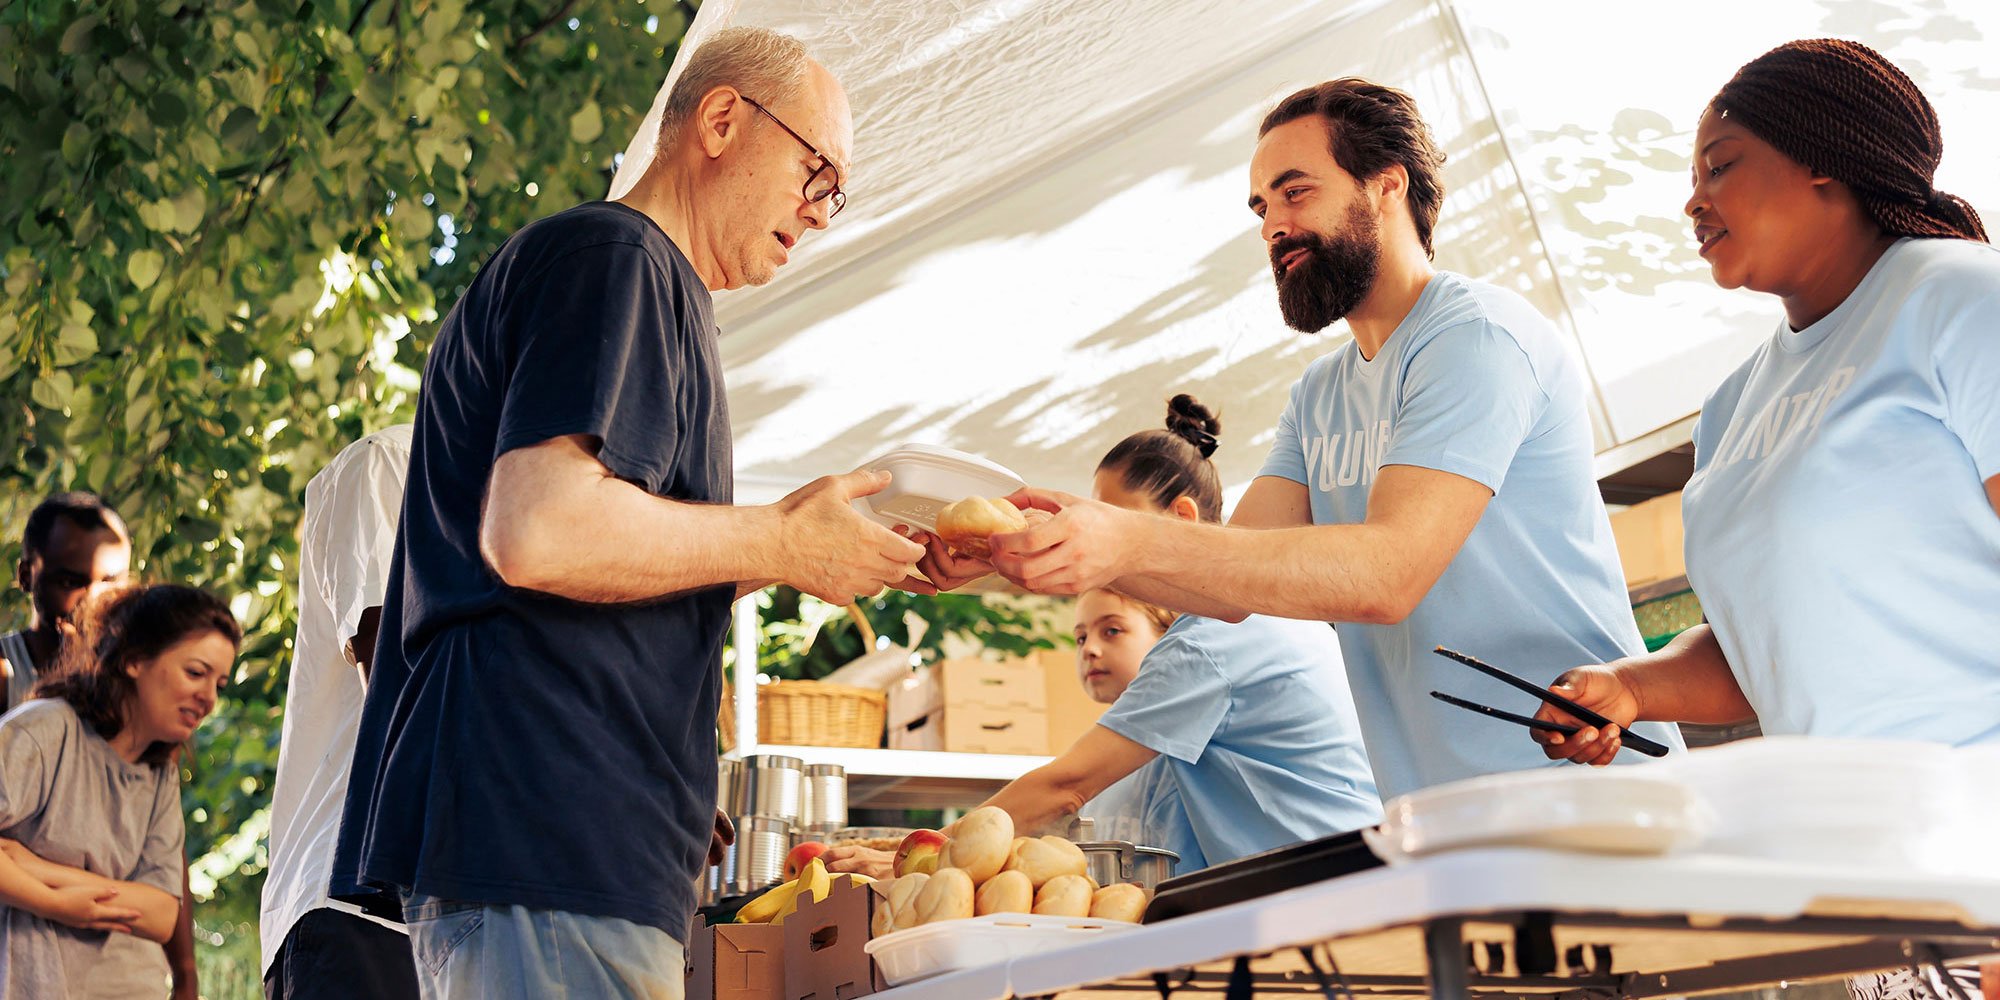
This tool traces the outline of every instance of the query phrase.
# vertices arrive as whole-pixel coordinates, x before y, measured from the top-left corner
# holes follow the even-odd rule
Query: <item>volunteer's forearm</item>
[[[1033,836],[1061,831],[1089,798],[1071,783],[1063,780],[1052,763],[1031,771],[1005,786],[983,805],[1000,807],[1012,816],[1017,836]]]
[[[1437,577],[1402,552],[1394,529],[1368,523],[1255,530],[1147,518],[1142,542],[1136,548],[1136,576],[1160,582],[1209,607],[1306,620],[1395,623],[1408,616]]]
[[[1216,595],[1203,594],[1153,577],[1132,576],[1120,578],[1116,584],[1117,589],[1128,596],[1178,612],[1227,622],[1241,622],[1250,612],[1239,602],[1228,600]]]
[[[1638,703],[1639,719],[1721,725],[1741,723],[1755,718],[1754,710],[1748,702],[1710,625],[1702,624],[1685,631],[1657,652],[1620,661],[1612,666]]]

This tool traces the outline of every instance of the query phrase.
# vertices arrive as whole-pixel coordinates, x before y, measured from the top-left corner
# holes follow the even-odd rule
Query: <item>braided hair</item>
[[[1837,39],[1810,39],[1780,45],[1742,67],[1711,101],[1709,110],[1745,128],[1793,160],[1850,188],[1873,221],[1889,235],[1989,241],[1979,215],[1966,200],[1937,190],[1931,185],[1944,148],[1939,123],[1931,104],[1908,76],[1874,49],[1860,43]]]
[[[1127,437],[1107,453],[1098,467],[1099,471],[1114,470],[1120,473],[1125,487],[1152,498],[1162,508],[1184,495],[1193,499],[1204,522],[1220,522],[1222,513],[1222,492],[1219,474],[1209,458],[1214,453],[1221,428],[1219,416],[1187,394],[1178,394],[1169,401],[1165,429],[1142,431]]]

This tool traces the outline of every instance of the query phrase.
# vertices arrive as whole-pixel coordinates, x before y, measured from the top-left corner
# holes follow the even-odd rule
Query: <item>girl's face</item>
[[[1092,699],[1098,703],[1109,704],[1117,700],[1138,673],[1144,656],[1160,640],[1161,632],[1152,621],[1120,595],[1105,590],[1092,590],[1080,596],[1076,604],[1077,620],[1075,627],[1080,681]]]
[[[141,748],[155,741],[177,744],[187,741],[216,705],[221,688],[230,672],[237,649],[225,635],[213,630],[204,630],[169,647],[150,660],[127,665],[125,669],[135,680],[136,695],[128,710],[127,722]]]
[[[1702,117],[1696,133],[1691,196],[1683,209],[1694,224],[1700,255],[1709,265],[1715,282],[1725,288],[1744,288],[1784,296],[1804,291],[1814,280],[1823,249],[1833,242],[1833,207],[1842,193],[1838,185],[1790,158],[1743,127],[1712,110]]]

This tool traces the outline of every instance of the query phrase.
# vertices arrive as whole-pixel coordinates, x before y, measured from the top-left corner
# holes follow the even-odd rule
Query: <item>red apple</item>
[[[828,850],[828,844],[816,841],[807,841],[799,844],[790,851],[785,862],[784,879],[788,881],[796,879],[807,865]]]
[[[936,830],[918,829],[906,836],[896,851],[893,868],[896,877],[914,873],[934,874],[937,869],[939,856],[949,839]]]

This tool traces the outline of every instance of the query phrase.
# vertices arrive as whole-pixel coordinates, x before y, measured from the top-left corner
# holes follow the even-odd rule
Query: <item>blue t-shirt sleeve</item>
[[[1444,330],[1416,348],[1403,370],[1401,405],[1383,465],[1406,465],[1440,470],[1474,480],[1497,494],[1515,455],[1541,416],[1549,400],[1522,345],[1504,329],[1484,319],[1462,323]]]
[[[1944,423],[1967,445],[1981,481],[2000,475],[2000,392],[1995,389],[2000,386],[2000,298],[1988,299],[1982,323],[1969,316],[1952,325],[1941,335],[1936,352],[1937,371],[1945,402]]]
[[[1099,724],[1160,754],[1192,764],[1199,759],[1228,714],[1231,694],[1229,682],[1206,646],[1189,636],[1170,631],[1146,655],[1136,678],[1099,720]]]
[[[662,495],[680,441],[679,387],[684,370],[673,287],[643,246],[622,242],[606,242],[578,249],[554,261],[519,292],[506,325],[512,338],[495,454],[569,435],[590,435],[602,442],[598,457],[615,475]]]
[[[1302,484],[1309,483],[1309,475],[1305,463],[1300,424],[1301,401],[1305,383],[1303,379],[1293,386],[1288,404],[1281,414],[1274,443],[1259,475],[1281,478]]]

